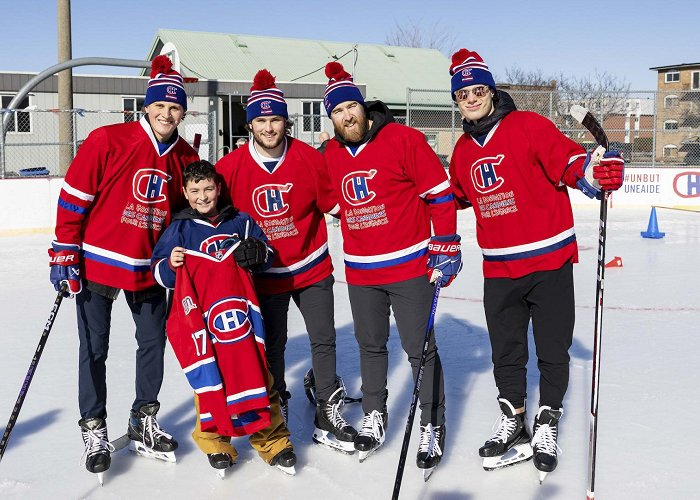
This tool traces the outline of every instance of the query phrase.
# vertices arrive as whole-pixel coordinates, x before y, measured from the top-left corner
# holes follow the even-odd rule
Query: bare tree
[[[388,45],[421,48],[430,48],[438,50],[450,57],[456,46],[456,35],[452,33],[438,22],[428,23],[421,19],[417,20],[410,19],[402,22],[396,21],[393,30],[386,37],[384,42]]]

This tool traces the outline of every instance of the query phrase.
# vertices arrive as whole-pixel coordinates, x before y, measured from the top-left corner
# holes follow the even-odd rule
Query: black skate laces
[[[115,451],[115,447],[109,442],[107,435],[107,427],[102,427],[102,428],[95,430],[82,431],[82,436],[85,446],[85,450],[81,460],[81,464],[84,468],[89,457],[105,450],[109,451],[110,453]]]
[[[161,437],[164,437],[170,441],[173,437],[161,429],[155,416],[151,415],[147,415],[141,418],[141,423],[143,430],[143,444],[152,449]]]
[[[418,453],[427,453],[429,457],[442,455],[442,451],[439,444],[441,429],[440,427],[434,427],[431,422],[428,425],[420,427],[421,433],[418,448]]]
[[[377,410],[373,410],[369,414],[364,415],[361,428],[359,435],[367,436],[371,436],[378,444],[382,444],[384,440],[384,425],[381,413]]]

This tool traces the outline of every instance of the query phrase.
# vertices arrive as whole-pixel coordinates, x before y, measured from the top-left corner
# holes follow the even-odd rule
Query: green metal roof
[[[287,38],[163,29],[158,29],[149,56],[161,47],[160,43],[172,42],[177,47],[184,72],[189,76],[212,80],[250,81],[259,69],[266,68],[281,82],[328,83],[323,69],[327,62],[338,59],[349,73],[353,73],[354,43],[335,42]],[[356,47],[355,82],[366,85],[366,100],[380,99],[389,105],[405,106],[406,101],[406,88],[449,89],[449,61],[439,50],[358,43]]]

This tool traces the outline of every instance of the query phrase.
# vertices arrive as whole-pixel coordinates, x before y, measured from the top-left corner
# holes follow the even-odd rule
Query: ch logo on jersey
[[[152,204],[161,202],[167,200],[166,189],[166,184],[172,177],[165,172],[152,168],[145,168],[137,171],[134,176],[132,184],[134,197],[140,202],[146,204]]]
[[[473,163],[471,170],[471,175],[474,186],[477,191],[483,194],[491,192],[501,187],[505,181],[502,177],[499,177],[496,168],[504,160],[504,155],[500,154],[495,157],[489,157],[480,159]]]
[[[471,73],[472,69],[470,68],[466,68],[461,71],[462,78],[462,82],[468,81],[472,81],[473,80],[473,76]]]
[[[260,186],[253,191],[252,199],[256,212],[263,217],[272,217],[279,216],[285,213],[289,210],[289,206],[285,200],[285,194],[290,192],[293,186],[292,182],[285,184],[268,184]]]
[[[207,315],[207,328],[211,335],[220,343],[232,343],[241,340],[250,334],[252,330],[252,323],[250,322],[248,304],[247,300],[239,297],[231,297],[219,301],[213,304],[210,308]]]
[[[213,256],[219,260],[222,259],[226,249],[228,249],[240,240],[239,234],[233,233],[235,234],[220,234],[211,236],[203,240],[200,244],[199,251]]]
[[[185,315],[189,315],[189,314],[192,310],[197,308],[197,306],[194,302],[192,298],[189,296],[185,296],[182,300],[182,305]]]
[[[345,200],[351,205],[356,206],[364,204],[369,202],[375,198],[376,193],[370,189],[368,181],[374,178],[377,172],[376,168],[368,171],[358,171],[347,174],[342,181],[342,193]]]

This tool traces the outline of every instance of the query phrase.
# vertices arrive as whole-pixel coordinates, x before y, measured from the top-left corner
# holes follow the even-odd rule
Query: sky
[[[190,437],[194,422],[193,395],[171,349],[167,346],[159,422],[180,441],[175,465],[134,456],[125,450],[115,453],[103,487],[80,464],[83,447],[77,423],[77,338],[74,300],[65,299],[60,309],[0,466],[0,497],[4,500],[45,499],[123,499],[138,496],[169,499],[322,499],[347,500],[386,499],[391,497],[414,384],[393,320],[389,344],[388,405],[389,419],[385,445],[361,465],[356,458],[313,445],[313,408],[304,396],[303,378],[310,365],[309,343],[299,311],[291,306],[286,357],[286,380],[291,393],[289,426],[298,460],[296,477],[290,477],[262,462],[243,437],[234,440],[240,459],[221,481]],[[620,255],[624,267],[606,268],[601,360],[595,498],[610,500],[698,499],[696,433],[692,432],[694,417],[699,411],[697,345],[700,287],[697,266],[693,266],[700,243],[700,214],[658,208],[658,226],[667,235],[658,241],[639,237],[648,224],[649,208],[613,207],[608,210],[606,261]],[[498,409],[482,300],[481,256],[474,234],[474,216],[471,210],[459,211],[458,232],[462,235],[463,271],[440,295],[434,329],[446,379],[446,439],[444,459],[426,484],[415,464],[418,437],[417,420],[410,440],[400,500],[482,500],[505,499],[552,500],[583,499],[586,492],[598,224],[597,204],[574,207],[580,261],[575,267],[576,323],[571,351],[570,378],[559,435],[559,466],[540,486],[532,461],[491,472],[484,471],[477,450],[491,435]],[[7,286],[0,287],[0,432],[7,421],[56,295],[49,282],[46,250],[51,234],[0,236],[0,275]],[[112,440],[124,433],[133,396],[134,351],[133,322],[123,297],[114,302],[107,373],[107,424]],[[337,333],[338,369],[352,397],[360,396],[359,361],[343,268],[340,231],[329,223],[329,246],[335,265],[335,321]],[[531,340],[527,379],[528,426],[533,424],[538,398],[538,370]],[[342,411],[349,422],[358,427],[362,417],[360,404],[347,404]]]
[[[93,0],[72,0],[72,57],[106,57],[141,59],[146,57],[159,28],[368,43],[383,43],[398,23],[415,22],[453,35],[455,49],[463,47],[479,52],[495,74],[497,81],[504,76],[506,68],[518,67],[528,70],[541,70],[545,76],[561,74],[579,78],[595,72],[606,72],[631,85],[631,90],[655,90],[657,73],[648,68],[674,64],[700,62],[697,32],[700,14],[695,0],[590,0],[583,2],[552,0],[451,1],[447,0],[363,0],[338,2],[310,0],[268,3],[231,0],[193,0],[97,2]],[[0,46],[0,71],[39,72],[57,62],[57,1],[39,0],[28,2],[0,0],[3,42]],[[75,73],[104,74],[137,74],[135,69],[82,67]]]

